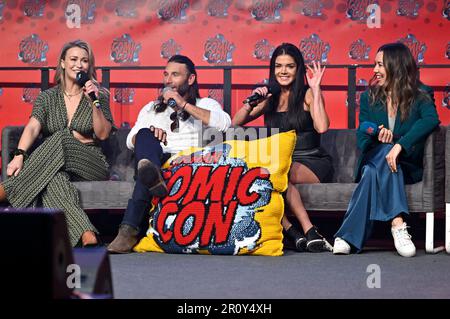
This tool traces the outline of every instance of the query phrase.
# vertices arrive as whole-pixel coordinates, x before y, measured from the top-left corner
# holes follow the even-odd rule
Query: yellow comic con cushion
[[[172,253],[226,254],[233,255],[249,254],[278,256],[283,254],[281,219],[284,211],[284,203],[281,193],[287,189],[288,181],[288,173],[291,163],[291,158],[296,139],[295,131],[290,131],[251,141],[234,140],[226,141],[213,147],[193,148],[183,151],[172,157],[163,165],[163,174],[170,193],[164,198],[153,200],[154,209],[147,234],[134,249],[137,253],[150,251]]]

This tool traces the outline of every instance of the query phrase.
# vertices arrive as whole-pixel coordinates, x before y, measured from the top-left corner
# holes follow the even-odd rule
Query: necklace
[[[64,89],[63,93],[68,97],[69,101],[72,97],[77,96],[83,91],[81,90],[78,92],[74,94],[71,94],[67,93]]]

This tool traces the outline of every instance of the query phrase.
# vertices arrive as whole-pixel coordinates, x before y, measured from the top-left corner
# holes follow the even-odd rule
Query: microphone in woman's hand
[[[268,93],[271,93],[272,95],[276,95],[280,93],[281,92],[281,88],[280,86],[277,82],[273,82],[264,86],[268,88]],[[249,103],[250,104],[255,102],[259,102],[267,97],[259,95],[261,94],[255,93],[250,96],[246,98],[243,102],[245,104]]]
[[[366,134],[370,136],[378,136],[381,130],[376,123],[368,121],[365,121],[361,122],[358,128],[358,131]],[[400,138],[402,136],[395,134],[393,134],[393,138],[396,139]]]
[[[365,122],[360,123],[358,130],[359,131],[368,135],[372,136],[376,136],[378,135],[380,130],[376,124],[372,122],[367,121],[363,121]]]
[[[84,87],[87,81],[91,80],[90,79],[87,73],[83,71],[79,71],[76,76],[76,80],[78,84],[80,87]],[[93,104],[98,108],[100,108],[100,103],[94,92],[90,92],[89,95],[90,98]]]

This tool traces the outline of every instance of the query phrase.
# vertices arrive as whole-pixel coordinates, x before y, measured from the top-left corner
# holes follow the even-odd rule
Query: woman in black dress
[[[270,127],[279,128],[281,132],[295,129],[297,136],[297,140],[293,155],[293,161],[289,174],[289,183],[286,195],[286,200],[289,208],[298,220],[301,227],[299,230],[284,216],[282,220],[282,225],[287,234],[294,242],[297,251],[320,252],[332,248],[311,222],[307,212],[303,205],[300,194],[294,184],[303,183],[315,183],[326,182],[331,179],[333,172],[331,157],[320,147],[320,134],[326,132],[329,127],[329,119],[325,109],[320,87],[321,80],[325,69],[318,63],[313,62],[312,66],[307,66],[310,72],[307,72],[301,52],[295,45],[288,43],[283,43],[275,49],[270,62],[270,68],[269,83],[281,86],[279,92],[269,93],[268,87],[258,87],[252,92],[260,95],[261,99],[254,103],[246,103],[235,115],[232,122],[233,125],[242,125],[259,117],[264,114],[265,124]]]

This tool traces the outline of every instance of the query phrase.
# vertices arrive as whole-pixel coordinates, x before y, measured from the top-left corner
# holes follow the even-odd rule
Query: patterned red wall
[[[403,41],[410,47],[421,65],[436,64],[449,65],[450,51],[450,0],[303,0],[196,0],[23,0],[0,0],[0,66],[55,66],[60,49],[65,42],[79,38],[89,41],[94,49],[98,66],[138,65],[143,66],[165,65],[168,57],[176,53],[189,55],[197,65],[267,65],[273,48],[283,42],[291,42],[300,46],[307,60],[318,60],[326,64],[372,64],[377,47],[386,42]],[[30,113],[32,102],[40,90],[3,87],[0,91],[0,126],[25,124]],[[112,89],[112,108],[117,125],[127,121],[133,125],[140,107],[156,96],[157,89]],[[449,101],[449,69],[421,69],[422,80],[428,84],[441,87],[442,91],[436,93],[436,104],[443,124],[450,124]],[[331,126],[337,128],[347,127],[346,92],[325,92],[326,106],[331,118]],[[130,81],[160,83],[162,71],[112,71],[111,82]],[[233,84],[256,84],[269,76],[267,70],[233,70]],[[0,71],[0,82],[39,82],[41,74],[37,71]],[[345,85],[347,80],[346,69],[328,69],[322,84]],[[221,71],[200,71],[199,78],[200,83],[222,83]],[[232,113],[241,106],[242,99],[249,94],[250,90],[233,90]],[[380,28],[370,28],[367,22],[369,15],[365,8],[378,3],[378,10],[373,11],[371,17],[380,18]],[[371,69],[358,69],[357,80],[363,85],[371,76]],[[77,14],[70,8],[80,8],[80,28],[68,24],[67,17],[72,18]],[[221,90],[205,90],[200,93],[222,100]]]

